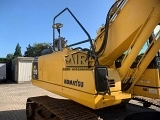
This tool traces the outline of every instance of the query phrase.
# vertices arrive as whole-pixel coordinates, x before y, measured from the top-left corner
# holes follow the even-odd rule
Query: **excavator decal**
[[[75,66],[73,67],[80,66],[86,66],[86,68],[89,64],[89,63],[93,61],[94,60],[90,60],[92,59],[88,58],[86,54],[81,52],[75,52],[77,53],[70,54],[66,56],[65,57],[66,65],[67,67],[71,67]]]
[[[84,86],[84,82],[79,81],[78,79],[76,80],[72,80],[64,79],[64,84],[73,85],[73,86],[82,87]]]

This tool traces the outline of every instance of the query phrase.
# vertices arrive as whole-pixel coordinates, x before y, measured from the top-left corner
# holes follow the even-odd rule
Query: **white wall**
[[[27,81],[31,81],[32,71],[32,62],[34,58],[30,57],[19,57],[12,60],[12,76],[13,80],[17,82],[18,83],[22,83]]]
[[[0,63],[0,81],[2,79],[6,79],[6,63]]]

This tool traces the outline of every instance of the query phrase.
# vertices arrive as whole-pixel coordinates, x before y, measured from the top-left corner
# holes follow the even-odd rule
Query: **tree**
[[[32,52],[33,54],[32,50],[33,52],[33,47],[29,44],[27,48],[26,46],[27,51],[25,51],[24,56],[25,57],[32,57],[33,56]]]
[[[0,63],[4,63],[8,62],[6,58],[0,58]]]
[[[35,57],[40,56],[42,51],[47,48],[52,44],[49,43],[35,43],[35,45],[34,43],[32,47],[29,43],[28,47],[25,48],[28,50],[25,51],[24,56],[25,57]]]
[[[18,43],[15,49],[14,56],[13,54],[14,58],[19,57],[23,56],[22,55],[21,51],[21,47],[20,47],[19,43]]]
[[[7,54],[6,59],[8,60],[12,60],[14,56],[12,53],[8,53],[10,54]]]

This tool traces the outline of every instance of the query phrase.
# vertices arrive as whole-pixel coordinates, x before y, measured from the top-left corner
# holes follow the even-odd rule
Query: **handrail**
[[[67,47],[70,47],[84,43],[91,41],[89,40],[85,40],[80,42],[79,42],[69,45],[65,46]]]
[[[67,10],[78,24],[85,33],[87,35],[88,39],[88,40],[90,43],[93,55],[95,56],[93,57],[96,57],[95,50],[93,45],[92,40],[89,34],[86,30],[78,20],[69,9],[70,8],[66,8],[63,10],[58,14],[54,17],[53,22],[53,26],[55,23],[55,19],[60,15]],[[54,48],[55,44],[55,31],[53,27],[53,50],[55,50],[55,46]],[[82,42],[78,42],[78,44],[83,43],[83,40]],[[75,44],[77,45],[76,42]],[[72,44],[72,46],[73,46],[73,45]]]

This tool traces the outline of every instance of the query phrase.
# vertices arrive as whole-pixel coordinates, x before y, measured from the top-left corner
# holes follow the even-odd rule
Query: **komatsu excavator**
[[[148,107],[152,104],[158,105],[158,104],[148,100],[153,99],[160,99],[160,75],[159,71],[160,67],[160,56],[159,52],[160,46],[160,30],[155,32],[154,29],[160,25],[160,0],[116,0],[108,12],[105,25],[99,28],[96,39],[92,40],[89,34],[86,30],[69,9],[67,7],[54,17],[53,24],[53,47],[42,52],[42,56],[40,56],[33,61],[32,80],[32,84],[69,99],[59,99],[51,98],[47,96],[43,96],[28,98],[26,106],[26,110],[27,118],[41,120],[45,119],[68,120],[72,119],[76,120],[97,119],[102,119],[104,118],[92,111],[120,104],[124,101],[128,101],[132,98],[144,101],[144,106]],[[84,32],[89,39],[67,45],[63,37],[55,38],[55,30],[57,30],[60,35],[60,29],[63,25],[60,23],[55,23],[56,18],[60,16],[64,11],[68,11]],[[89,48],[74,47],[87,42],[91,43]],[[141,51],[147,42],[147,47],[142,54]]]

